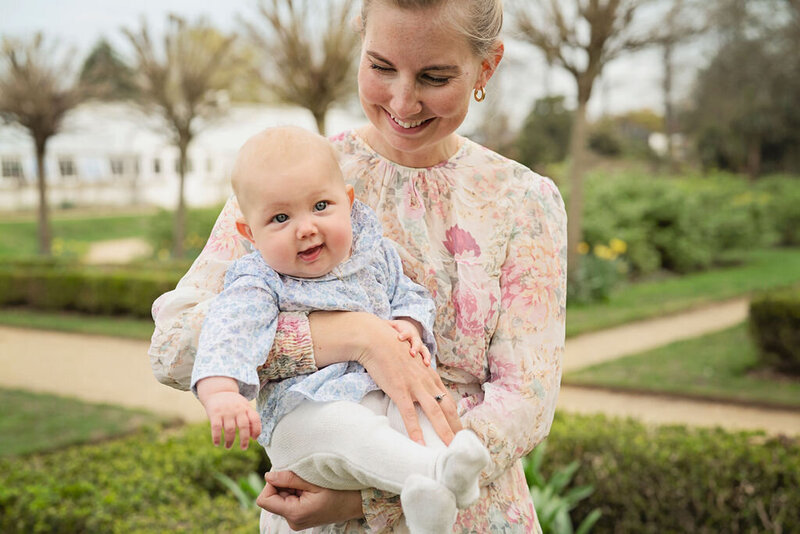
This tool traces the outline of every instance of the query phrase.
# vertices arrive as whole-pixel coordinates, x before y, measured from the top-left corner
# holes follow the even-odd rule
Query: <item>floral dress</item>
[[[360,200],[376,211],[386,236],[395,242],[407,276],[428,289],[436,304],[435,331],[439,374],[456,399],[463,426],[477,433],[491,454],[492,464],[482,475],[481,499],[458,514],[454,533],[526,533],[540,530],[520,460],[548,435],[553,418],[560,383],[565,331],[566,278],[566,217],[561,196],[552,181],[465,138],[452,158],[431,168],[410,168],[393,163],[375,152],[354,130],[335,136],[331,141],[341,154],[342,171]],[[157,299],[152,310],[157,324],[149,353],[155,374],[162,382],[186,389],[198,333],[210,298],[221,290],[226,264],[248,251],[237,237],[234,223],[240,212],[233,197],[224,207],[205,249],[175,290]],[[307,317],[282,313],[274,350],[261,370],[265,377],[281,378],[315,370]],[[398,498],[373,489],[362,491],[365,518],[317,530],[323,532],[398,532],[405,529]]]

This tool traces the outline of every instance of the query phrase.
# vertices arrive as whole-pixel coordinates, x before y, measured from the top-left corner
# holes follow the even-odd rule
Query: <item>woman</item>
[[[504,51],[498,36],[502,20],[501,0],[364,0],[361,15],[362,47],[358,77],[360,101],[370,124],[334,137],[333,142],[342,155],[342,169],[360,199],[376,211],[387,235],[397,243],[407,275],[430,290],[437,304],[436,332],[439,364],[435,372],[410,357],[389,326],[367,314],[340,312],[282,316],[277,350],[261,371],[265,378],[293,376],[339,361],[358,360],[401,409],[406,429],[413,439],[423,440],[416,421],[415,403],[427,414],[445,443],[463,426],[474,431],[489,449],[493,463],[482,475],[481,500],[458,515],[455,532],[530,532],[540,530],[519,460],[549,433],[560,382],[564,335],[566,275],[566,219],[560,195],[551,181],[454,133],[466,115],[471,97],[480,102]],[[162,296],[155,304],[156,329],[150,354],[161,380],[182,382],[209,299],[220,290],[227,262],[245,253],[233,225],[239,209],[231,199],[221,214],[204,251],[175,291]],[[397,498],[376,491],[340,492],[314,487],[290,473],[270,473],[258,504],[285,519],[295,529],[337,523],[322,532],[402,531],[404,527]],[[271,533],[286,525],[280,517],[262,515],[262,527]],[[439,403],[435,396],[446,389],[451,394]]]

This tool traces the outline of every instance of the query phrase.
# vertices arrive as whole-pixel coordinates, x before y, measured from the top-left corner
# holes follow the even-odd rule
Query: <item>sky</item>
[[[57,38],[60,45],[76,47],[77,57],[84,57],[101,36],[107,38],[120,52],[125,53],[127,42],[121,34],[120,28],[138,28],[143,16],[155,35],[163,27],[169,12],[175,13],[191,20],[203,16],[222,30],[236,30],[236,14],[246,15],[254,12],[255,0],[0,0],[0,36],[27,37],[40,30],[49,38]],[[523,118],[535,100],[548,92],[567,95],[568,101],[575,98],[574,80],[559,69],[546,69],[542,57],[529,46],[507,38],[505,64],[493,95],[490,81],[489,95],[513,117]],[[608,66],[603,77],[596,86],[589,110],[591,116],[647,108],[658,111],[662,110],[661,81],[661,67],[657,51],[651,50],[618,60]],[[677,56],[679,77],[676,84],[679,91],[688,88],[694,70],[701,60],[690,51]]]

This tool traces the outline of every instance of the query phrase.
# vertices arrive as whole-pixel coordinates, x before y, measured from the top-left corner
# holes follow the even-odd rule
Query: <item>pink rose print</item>
[[[446,249],[453,255],[456,260],[461,259],[465,256],[469,255],[473,257],[479,257],[481,252],[479,245],[470,233],[462,229],[457,224],[446,231],[445,235],[446,239],[443,243]]]

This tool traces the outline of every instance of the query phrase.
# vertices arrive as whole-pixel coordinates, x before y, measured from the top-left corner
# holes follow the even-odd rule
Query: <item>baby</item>
[[[213,442],[218,445],[223,427],[228,447],[238,427],[242,449],[252,434],[264,446],[275,470],[290,470],[312,484],[339,490],[354,490],[372,487],[399,494],[406,521],[412,533],[450,532],[458,509],[466,507],[479,497],[478,476],[491,459],[475,433],[462,429],[447,447],[439,439],[422,413],[420,419],[427,445],[421,445],[406,437],[397,409],[358,363],[353,362],[330,365],[311,374],[261,383],[257,369],[264,363],[273,343],[279,311],[339,310],[369,312],[387,320],[410,345],[410,352],[429,361],[436,349],[433,335],[434,305],[426,291],[403,274],[400,258],[390,241],[384,239],[376,215],[354,197],[353,187],[345,184],[334,148],[322,137],[302,129],[286,127],[266,130],[249,139],[239,152],[232,175],[233,188],[245,220],[236,221],[238,232],[255,246],[256,251],[234,262],[226,273],[224,290],[213,302],[202,329],[190,384],[210,416]],[[257,396],[257,412],[247,402]]]

